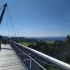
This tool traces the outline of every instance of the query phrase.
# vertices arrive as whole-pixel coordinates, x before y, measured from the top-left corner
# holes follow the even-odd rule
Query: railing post
[[[30,69],[31,70],[32,70],[32,60],[30,58],[30,67],[29,65]]]
[[[30,58],[30,65],[29,66],[30,70],[32,70],[32,60]],[[28,54],[31,56],[31,53]]]

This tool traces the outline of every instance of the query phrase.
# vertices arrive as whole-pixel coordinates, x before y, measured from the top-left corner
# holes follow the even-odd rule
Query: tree
[[[0,40],[2,40],[2,35],[0,35]]]
[[[67,42],[70,46],[70,35],[68,35],[67,38]]]

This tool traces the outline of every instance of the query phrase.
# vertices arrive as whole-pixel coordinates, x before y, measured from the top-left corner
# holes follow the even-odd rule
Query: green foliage
[[[55,42],[50,40],[45,40],[45,43],[46,41],[49,45],[51,43],[52,44]]]
[[[65,62],[70,64],[70,34],[69,36],[68,34],[67,39],[65,42],[61,41],[58,40],[54,42],[55,41],[50,41],[44,40],[46,41],[40,40],[37,42],[22,42],[22,44],[34,49],[46,54],[58,59]],[[50,66],[48,70],[60,70],[62,69],[55,67],[57,66]]]
[[[67,36],[67,40],[62,45],[62,47],[60,49],[62,49],[60,56],[57,58],[62,61],[70,64],[70,35]],[[59,49],[59,48],[58,49]]]
[[[31,44],[35,45],[37,43],[33,42],[22,42],[23,45],[27,46]]]
[[[51,43],[47,43],[46,41],[41,40],[35,43],[36,42],[22,42],[22,44],[29,47],[39,51],[43,53],[47,54],[53,57],[57,57],[58,55],[58,58],[61,53],[63,49],[62,50],[63,46],[62,44]],[[60,49],[59,50],[59,48],[60,48]]]
[[[62,69],[56,66],[50,66],[48,70],[62,70]]]

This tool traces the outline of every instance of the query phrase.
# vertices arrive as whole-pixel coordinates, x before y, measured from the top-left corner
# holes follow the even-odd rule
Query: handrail
[[[17,48],[21,51],[33,61],[44,70],[48,70],[46,69],[36,61],[34,59],[24,52],[19,48],[15,45],[14,44],[13,45],[17,47],[15,48]]]
[[[24,49],[28,50],[37,55],[50,62],[66,70],[70,70],[70,65],[66,63],[52,57],[47,55],[35,50],[22,45],[15,42],[12,43],[22,46],[23,46]],[[12,42],[12,41],[11,40],[11,42]]]

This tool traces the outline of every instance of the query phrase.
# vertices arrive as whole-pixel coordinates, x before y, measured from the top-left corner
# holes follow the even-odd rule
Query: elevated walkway
[[[70,64],[68,64],[59,60],[47,55],[33,49],[27,47],[15,42],[11,41],[10,40],[10,45],[8,44],[6,45],[2,44],[1,46],[2,48],[0,52],[0,70],[52,70],[48,68],[52,67],[58,68],[58,70],[70,70]],[[55,70],[57,69],[52,69]],[[22,60],[22,64],[21,62]]]
[[[23,66],[21,62],[14,51],[13,50],[9,44],[4,45],[3,43],[1,46],[1,48],[2,48],[0,52],[0,70],[26,70],[24,66]]]

